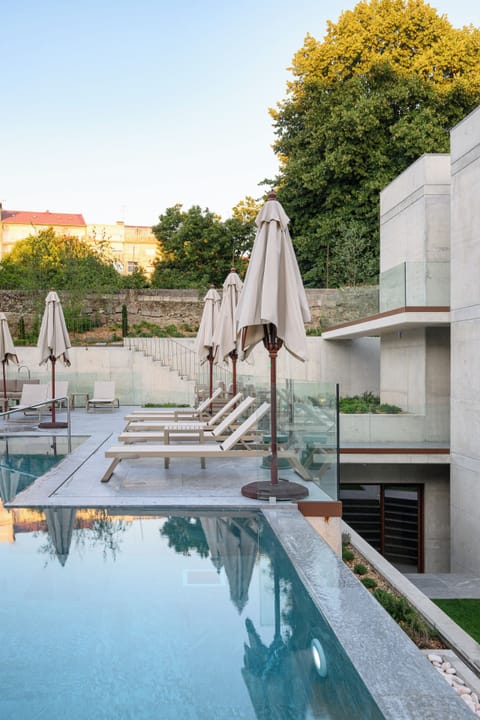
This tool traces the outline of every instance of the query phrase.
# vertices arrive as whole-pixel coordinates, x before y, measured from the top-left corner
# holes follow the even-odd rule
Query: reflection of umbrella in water
[[[257,556],[258,549],[256,532],[249,524],[231,519],[226,523],[221,554],[226,575],[229,583],[231,600],[241,613],[248,601],[248,591]]]
[[[51,378],[52,397],[55,398],[55,368],[57,360],[60,359],[66,366],[70,365],[68,350],[71,346],[60,300],[57,293],[52,289],[47,296],[45,309],[39,333],[37,346],[40,352],[40,365],[50,360],[51,364],[52,380]],[[52,418],[51,422],[40,423],[40,427],[47,428],[62,428],[67,427],[67,423],[55,421],[55,402],[52,402]]]
[[[218,316],[220,304],[220,296],[212,284],[204,299],[204,306],[195,346],[198,357],[201,365],[208,360],[209,364],[209,396],[212,397],[213,387],[213,364],[215,356],[215,330],[218,320]]]
[[[217,326],[215,332],[215,343],[217,347],[215,355],[216,362],[223,362],[228,356],[231,360],[232,366],[232,393],[234,397],[237,393],[236,368],[238,355],[236,319],[235,317],[236,309],[243,284],[235,269],[236,268],[232,268],[223,285],[223,295],[219,313]]]
[[[242,494],[257,499],[275,497],[280,500],[299,499],[308,495],[308,490],[297,483],[287,482],[278,478],[276,399],[276,361],[278,352],[283,344],[289,353],[304,362],[307,355],[304,323],[310,320],[310,312],[288,228],[289,219],[272,192],[256,219],[258,229],[237,310],[237,325],[242,337],[242,348],[246,357],[261,339],[270,356],[271,414],[271,482],[252,482],[242,488]]]
[[[308,694],[298,671],[296,653],[289,647],[289,643],[282,638],[280,620],[280,589],[278,572],[274,565],[274,584],[275,626],[273,642],[268,646],[263,643],[251,620],[247,618],[246,623],[249,644],[244,644],[244,665],[242,675],[250,696],[258,720],[300,720],[305,717],[308,704]]]
[[[219,573],[223,565],[223,561],[221,556],[220,547],[222,540],[222,535],[223,529],[219,518],[209,516],[200,518],[201,525],[209,548],[210,556],[212,563]]]
[[[6,370],[5,366],[10,361],[18,363],[18,360],[13,342],[8,325],[7,319],[4,313],[0,311],[0,359],[2,363],[3,379],[3,394],[4,402],[3,409],[7,410]]]
[[[12,501],[17,493],[20,477],[20,472],[16,470],[12,470],[6,467],[0,467],[0,497],[4,505]]]
[[[48,532],[54,546],[57,557],[61,565],[65,565],[69,552],[72,536],[76,514],[76,508],[64,508],[50,507],[44,509],[47,524]]]

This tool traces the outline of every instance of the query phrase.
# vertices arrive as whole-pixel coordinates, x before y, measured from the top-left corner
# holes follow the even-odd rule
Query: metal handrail
[[[16,413],[43,407],[47,405],[50,405],[55,402],[66,400],[67,418],[67,442],[68,452],[71,452],[72,448],[71,435],[71,415],[70,404],[68,395],[64,396],[52,398],[48,398],[37,403],[27,406],[15,407],[0,413],[0,418],[6,417],[7,421],[10,415]]]
[[[132,338],[126,337],[124,341],[124,346],[131,350],[137,350],[177,372],[183,378],[190,380],[195,380],[198,385],[207,381],[207,365],[200,366],[196,352],[191,348],[185,345],[174,338],[154,338],[140,337]],[[214,375],[215,383],[223,381],[226,387],[231,382],[232,376],[231,370],[226,364],[214,364]]]

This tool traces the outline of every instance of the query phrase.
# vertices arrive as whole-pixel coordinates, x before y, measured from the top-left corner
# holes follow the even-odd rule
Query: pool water
[[[44,474],[62,460],[67,455],[67,436],[55,436],[37,435],[35,436],[0,436],[0,501],[5,504],[12,501],[14,496],[29,486],[39,477]],[[72,450],[77,447],[84,441],[85,437],[78,436],[71,438]]]
[[[326,720],[379,719],[383,717],[329,627],[310,599],[263,516],[237,514],[162,517],[149,514],[123,515],[103,510],[49,508],[44,511],[14,509],[15,543],[0,543],[0,718],[26,720],[31,718],[117,720],[216,720],[245,719]]]

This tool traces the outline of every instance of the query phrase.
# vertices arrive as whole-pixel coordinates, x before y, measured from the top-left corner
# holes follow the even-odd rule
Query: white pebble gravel
[[[452,666],[450,662],[438,654],[434,653],[430,653],[426,656],[430,662],[452,688],[464,701],[476,716],[480,718],[480,703],[478,695],[467,686],[464,680],[457,675],[456,669]]]

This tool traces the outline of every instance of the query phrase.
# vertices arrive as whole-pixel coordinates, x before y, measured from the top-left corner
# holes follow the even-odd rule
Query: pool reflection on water
[[[44,511],[16,510],[15,543],[0,543],[0,565],[2,569],[0,718],[98,719],[151,718],[192,720],[261,719],[375,719],[383,717],[321,614],[315,608],[286,555],[262,516],[229,514],[195,516],[115,515],[103,510],[50,508]]]

